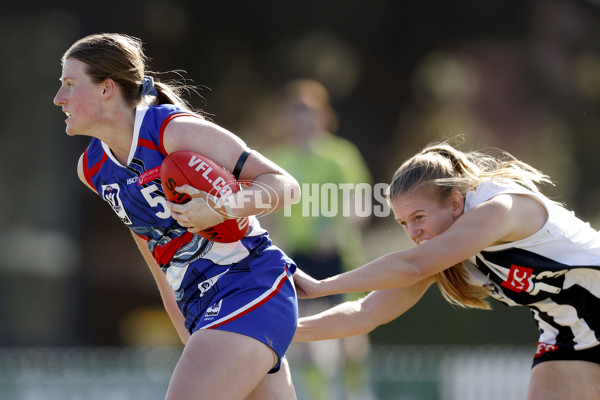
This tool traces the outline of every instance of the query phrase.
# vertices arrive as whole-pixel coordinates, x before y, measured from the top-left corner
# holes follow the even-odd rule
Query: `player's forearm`
[[[163,304],[168,315],[174,326],[179,337],[183,344],[186,344],[190,336],[190,335],[185,326],[185,319],[178,307],[174,292],[168,283],[164,274],[159,266],[152,256],[144,240],[140,238],[132,232],[132,236],[152,274],[158,288]]]
[[[172,322],[182,343],[185,345],[189,339],[190,335],[189,331],[185,327],[185,318],[175,303],[175,310],[170,306],[166,304],[163,297],[163,303]]]
[[[314,316],[305,317],[300,319],[294,341],[311,341],[347,337],[367,333],[379,326],[389,322],[403,314],[417,303],[431,285],[435,282],[435,278],[431,277],[418,282],[412,286],[371,292],[366,296],[358,300],[341,304]]]
[[[190,334],[185,327],[185,319],[179,308],[175,297],[174,292],[167,282],[162,271],[158,271],[163,276],[155,276],[155,280],[159,289],[163,304],[178,335],[183,344],[186,344],[189,339]]]
[[[385,255],[358,268],[320,281],[316,290],[319,296],[357,292],[365,292],[410,286],[424,279],[410,262],[407,256],[407,252],[396,252]]]
[[[316,315],[300,318],[294,338],[294,342],[305,342],[343,338],[366,333],[371,331],[377,326],[367,318],[360,318],[362,308],[360,300],[343,303]]]

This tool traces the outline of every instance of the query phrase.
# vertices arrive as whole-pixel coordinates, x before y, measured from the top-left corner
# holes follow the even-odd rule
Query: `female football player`
[[[374,291],[360,300],[344,303],[314,316],[300,318],[295,341],[310,341],[344,337],[367,332],[399,316],[418,302],[435,280],[449,302],[466,307],[489,309],[486,297],[490,296],[511,306],[523,305],[530,308],[538,324],[540,335],[533,363],[527,399],[600,399],[600,234],[563,207],[542,194],[537,187],[550,179],[534,168],[504,153],[496,157],[476,152],[462,152],[446,143],[429,146],[402,164],[393,177],[389,190],[388,199],[396,219],[416,246],[408,250],[390,253],[354,270],[318,282],[306,276],[295,280],[300,297],[314,297],[347,292]]]
[[[284,353],[292,340],[297,320],[297,300],[291,277],[296,265],[274,245],[253,215],[264,211],[266,204],[273,211],[299,199],[300,190],[295,178],[256,151],[250,150],[240,138],[189,109],[181,94],[185,86],[156,81],[146,70],[146,60],[140,39],[121,34],[94,34],[78,40],[63,54],[61,85],[53,101],[66,115],[66,134],[91,136],[91,142],[79,160],[78,173],[81,180],[111,206],[123,223],[128,226],[157,283],[166,308],[185,346],[168,388],[167,399],[296,399]],[[159,168],[166,155],[179,150],[193,151],[210,158],[230,171],[241,180],[255,182],[245,190],[243,201],[231,201],[239,207],[229,209],[223,204],[206,201],[200,196],[182,205],[167,202],[161,187]],[[232,243],[215,243],[196,234],[227,219],[250,216],[250,229],[242,240]],[[197,189],[185,185],[177,191],[191,195],[202,195]]]

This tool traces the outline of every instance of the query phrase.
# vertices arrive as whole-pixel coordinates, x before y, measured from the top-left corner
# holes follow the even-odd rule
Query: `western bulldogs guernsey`
[[[162,140],[165,127],[173,118],[194,115],[173,105],[137,107],[133,139],[127,165],[123,165],[115,159],[109,147],[97,138],[93,138],[83,156],[84,175],[87,181],[112,208],[120,219],[136,234],[145,239],[152,254],[165,273],[168,281],[176,294],[179,306],[186,318],[186,327],[192,332],[198,329],[218,328],[245,334],[267,343],[281,358],[290,342],[296,326],[297,313],[295,292],[290,277],[296,265],[276,247],[272,245],[267,233],[263,230],[255,217],[249,217],[250,229],[242,240],[232,243],[211,242],[182,228],[171,216],[161,185],[160,166],[166,155]],[[261,323],[245,323],[250,312]],[[275,317],[277,322],[269,325],[268,321]],[[256,330],[259,324],[266,327]]]
[[[529,307],[538,323],[540,335],[536,359],[586,359],[572,352],[592,348],[600,344],[600,234],[565,208],[513,182],[484,182],[475,190],[467,193],[465,201],[465,212],[501,193],[524,194],[538,199],[547,209],[548,218],[545,224],[537,233],[520,241],[489,247],[463,263],[473,282],[491,289],[492,296],[510,306],[523,305]],[[600,346],[594,349],[596,356]],[[600,362],[599,357],[594,362]]]

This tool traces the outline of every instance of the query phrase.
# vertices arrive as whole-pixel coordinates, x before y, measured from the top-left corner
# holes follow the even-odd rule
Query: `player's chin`
[[[77,134],[76,130],[71,127],[67,124],[65,131],[68,136],[73,136],[77,135]]]
[[[68,136],[77,136],[82,135],[78,130],[72,127],[69,127],[68,124],[65,130],[65,131]]]

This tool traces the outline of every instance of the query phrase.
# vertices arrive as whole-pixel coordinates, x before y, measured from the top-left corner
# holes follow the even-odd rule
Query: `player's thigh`
[[[287,359],[283,358],[281,363],[281,367],[279,371],[275,373],[266,375],[252,393],[248,396],[246,400],[296,400],[297,398],[292,380],[290,368]]]
[[[202,329],[195,332],[190,338],[176,367],[170,382],[167,394],[167,400],[218,400],[242,399],[248,396],[261,380],[274,365],[274,358],[272,350],[263,343],[253,338],[236,333],[207,329]]]
[[[600,400],[600,364],[584,361],[547,361],[539,364],[534,367],[531,372],[529,385],[528,389],[527,400],[562,400],[567,399],[590,400]]]

